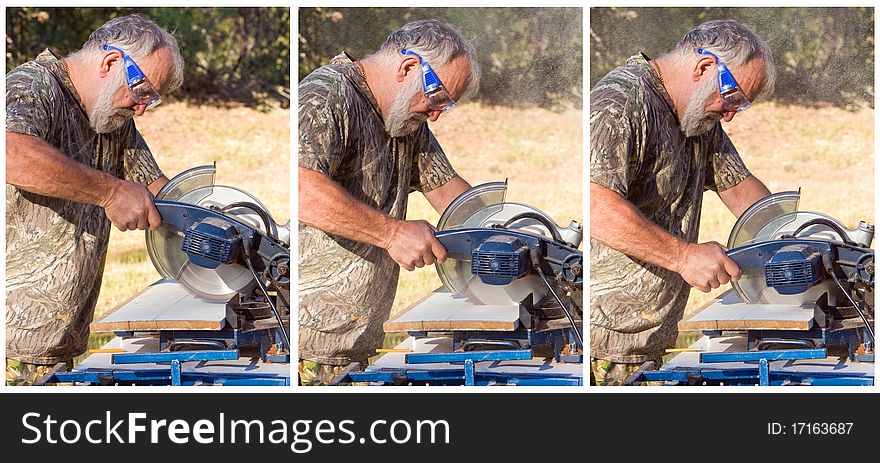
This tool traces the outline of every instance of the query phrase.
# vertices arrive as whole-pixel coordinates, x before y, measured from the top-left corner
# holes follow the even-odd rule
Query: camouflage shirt
[[[388,136],[375,98],[350,57],[343,53],[302,80],[299,86],[299,166],[325,174],[342,187],[357,200],[399,219],[405,218],[408,194],[414,191],[427,192],[441,186],[456,175],[426,122],[410,135],[394,138]],[[374,354],[383,341],[382,324],[388,319],[396,290],[399,268],[384,249],[333,235],[299,223],[299,356],[304,359],[326,364],[346,364],[352,361],[361,361]]]
[[[688,242],[697,242],[702,196],[706,189],[722,191],[734,186],[750,175],[720,123],[705,134],[688,138],[682,133],[672,102],[655,71],[644,55],[630,57],[625,66],[615,69],[597,83],[591,91],[590,138],[590,169],[591,181],[617,192],[629,201],[649,220],[670,233]],[[591,357],[626,363],[638,363],[658,358],[673,346],[678,333],[677,327],[688,298],[689,285],[676,273],[629,256],[591,239]]]
[[[86,350],[90,324],[99,293],[111,224],[101,207],[31,193],[6,184],[6,295],[6,357],[29,363],[50,364],[82,354]],[[146,144],[131,121],[112,133],[98,134],[92,130],[80,99],[59,56],[46,49],[33,61],[23,64],[6,75],[6,131],[38,137],[75,161],[118,177],[148,185],[162,175]]]

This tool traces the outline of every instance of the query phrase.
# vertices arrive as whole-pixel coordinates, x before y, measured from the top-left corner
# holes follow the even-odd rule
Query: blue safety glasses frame
[[[108,45],[103,45],[102,49],[106,51],[112,50],[120,52],[122,54],[125,67],[127,85],[130,91],[132,100],[139,104],[146,104],[146,110],[151,109],[162,102],[160,94],[130,56],[122,50],[116,47]]]
[[[421,63],[421,67],[424,93],[428,101],[428,105],[430,110],[444,113],[454,108],[456,103],[440,81],[439,77],[431,67],[421,56],[416,53],[406,49],[402,49],[401,53],[405,55],[411,55],[417,57]]]
[[[729,111],[741,112],[750,108],[751,104],[731,73],[724,62],[711,52],[700,47],[697,53],[712,56],[716,61],[718,73],[719,89],[724,105],[724,110]]]

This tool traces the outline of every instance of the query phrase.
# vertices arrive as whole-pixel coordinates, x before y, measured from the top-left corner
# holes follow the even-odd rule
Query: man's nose
[[[432,111],[428,111],[428,117],[431,122],[436,122],[439,118],[442,113],[442,111],[436,110]]]
[[[723,119],[725,122],[729,122],[733,119],[736,114],[736,111],[727,111],[723,112]]]
[[[140,104],[136,105],[133,109],[135,116],[141,116],[146,110],[146,106],[148,106],[144,103],[145,104]]]

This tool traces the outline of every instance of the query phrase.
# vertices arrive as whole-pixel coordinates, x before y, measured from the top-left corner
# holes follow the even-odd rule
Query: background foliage
[[[773,52],[778,75],[774,97],[779,101],[809,103],[822,102],[840,106],[874,106],[874,9],[867,7],[854,8],[590,8],[590,87],[613,68],[622,65],[629,56],[641,51],[654,58],[672,49],[685,33],[702,22],[712,19],[733,19],[750,25],[760,37],[767,41]]]
[[[186,65],[184,87],[176,93],[178,98],[200,101],[209,100],[233,100],[251,104],[270,98],[282,100],[285,104],[289,97],[290,41],[290,8],[21,8],[8,7],[6,11],[7,46],[6,63],[7,71],[33,58],[45,48],[51,47],[65,55],[79,49],[93,30],[112,18],[137,12],[147,15],[177,37]]]
[[[578,8],[301,8],[299,12],[299,80],[343,50],[360,59],[378,49],[390,33],[408,22],[419,19],[437,19],[451,24],[475,45],[483,72],[478,101],[509,105],[531,104],[554,109],[567,105],[582,106],[582,71],[583,55],[582,10]]]

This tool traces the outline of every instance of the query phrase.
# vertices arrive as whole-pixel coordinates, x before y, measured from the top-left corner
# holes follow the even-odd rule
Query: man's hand
[[[394,223],[392,231],[384,247],[395,262],[408,271],[413,271],[416,267],[420,268],[438,262],[445,262],[447,255],[446,250],[434,235],[436,229],[429,223],[423,220],[409,221],[398,220]]]
[[[145,187],[137,183],[122,180],[118,180],[113,186],[105,200],[99,205],[104,208],[106,214],[112,224],[122,231],[135,230],[158,229],[161,222],[161,217],[153,202],[153,196]]]
[[[736,263],[726,255],[726,249],[715,241],[697,244],[686,243],[679,259],[679,264],[674,270],[681,275],[688,284],[704,293],[728,283],[731,279],[738,280],[741,274],[740,270]]]

